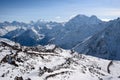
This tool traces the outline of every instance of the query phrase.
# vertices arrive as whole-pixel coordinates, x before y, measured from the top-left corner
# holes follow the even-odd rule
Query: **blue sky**
[[[120,0],[0,0],[0,22],[7,21],[13,21],[15,20],[24,22],[28,22],[32,20],[35,21],[39,20],[39,19],[47,21],[52,21],[63,22],[68,20],[72,17],[73,17],[78,14],[84,14],[88,16],[95,15],[99,18],[105,20],[114,19],[118,17],[120,17]]]

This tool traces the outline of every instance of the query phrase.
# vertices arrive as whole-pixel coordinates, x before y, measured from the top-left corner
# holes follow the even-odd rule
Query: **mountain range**
[[[24,46],[32,46],[41,45],[54,44],[62,48],[67,49],[71,49],[76,51],[82,54],[86,54],[102,58],[107,59],[112,59],[118,60],[120,59],[119,54],[120,44],[120,31],[119,33],[120,27],[120,18],[106,22],[102,21],[99,19],[94,15],[89,17],[84,15],[78,15],[74,17],[67,22],[63,23],[51,22],[40,21],[28,23],[28,24],[26,23],[14,21],[10,23],[11,22],[6,22],[0,23],[0,34],[1,38],[6,38],[19,43]]]

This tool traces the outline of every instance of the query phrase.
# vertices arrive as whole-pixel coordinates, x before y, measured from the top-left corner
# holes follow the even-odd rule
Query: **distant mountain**
[[[87,54],[90,55],[99,57],[107,59],[113,59],[120,60],[120,50],[119,52],[120,48],[120,18],[118,18],[118,19],[110,21],[111,22],[108,22],[106,26],[108,27],[106,28],[100,32],[96,34],[90,38],[77,45],[75,46],[77,47],[74,47],[75,50],[81,53]]]
[[[68,23],[71,24],[69,23],[74,24],[76,24],[76,26],[80,25],[89,24],[87,25],[93,24],[97,24],[103,22],[99,19],[94,15],[93,15],[90,17],[83,15],[76,15],[76,16],[71,19],[70,19]]]
[[[103,22],[95,16],[88,17],[84,15],[78,15],[76,16],[67,22],[65,23],[63,31],[60,33],[59,33],[57,37],[59,36],[59,38],[56,38],[54,42],[53,43],[58,45],[63,48],[67,49],[71,49],[72,48],[80,42],[84,40],[86,38],[93,35],[94,34],[104,29],[105,27],[104,25],[106,24]]]
[[[21,44],[22,45],[30,46],[39,45],[39,44],[44,45],[48,44],[51,39],[56,36],[59,31],[62,27],[62,23],[50,22],[36,21],[38,22],[29,23],[31,24],[25,24],[28,26],[21,26],[19,24],[15,24],[20,26],[18,27],[16,26],[15,25],[16,29],[8,32],[1,37],[6,38],[12,40]]]
[[[15,41],[20,43],[21,45],[32,46],[38,44],[40,40],[44,38],[44,35],[37,32],[38,31],[34,29],[34,27],[33,27],[29,29],[27,29],[27,30],[23,32],[19,35],[13,38],[14,41],[15,39]]]
[[[26,28],[29,27],[29,24],[28,24],[21,22],[14,21],[10,23],[11,22],[4,21],[6,22],[0,23],[0,36],[3,36],[10,32],[14,31],[14,30],[22,28]]]
[[[20,35],[28,29],[25,28],[17,28],[14,30],[9,32],[2,36],[4,37],[12,40],[13,39],[18,36]]]

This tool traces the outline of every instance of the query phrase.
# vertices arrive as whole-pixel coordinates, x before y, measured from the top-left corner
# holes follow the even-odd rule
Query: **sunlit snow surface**
[[[9,56],[12,52],[13,54],[11,55],[17,55],[13,58],[15,59],[15,63],[19,66],[17,67],[7,62],[3,62],[3,60],[0,64],[0,80],[15,80],[13,79],[17,76],[20,77],[22,76],[24,80],[29,78],[32,80],[103,80],[119,80],[120,72],[120,61],[112,61],[112,64],[109,67],[110,73],[108,73],[108,65],[111,61],[109,60],[105,60],[98,58],[90,56],[79,54],[70,50],[64,50],[54,45],[38,46],[34,47],[30,47],[20,46],[20,45],[10,41],[6,39],[0,39],[0,60],[1,60],[8,54]],[[20,62],[17,60],[18,58],[24,62]],[[7,45],[5,44],[6,42],[7,44]],[[48,69],[45,69],[46,68]]]

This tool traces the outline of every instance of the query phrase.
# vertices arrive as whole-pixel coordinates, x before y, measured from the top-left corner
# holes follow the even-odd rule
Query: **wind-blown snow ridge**
[[[84,55],[80,54],[77,53],[72,50],[66,50],[62,49],[57,46],[53,45],[40,46],[32,47],[20,46],[20,45],[5,39],[0,39],[0,80],[72,80],[76,79],[77,80],[119,80],[120,78],[120,70],[119,72],[120,66],[120,61],[114,61],[106,60],[89,56]]]

